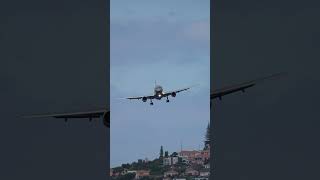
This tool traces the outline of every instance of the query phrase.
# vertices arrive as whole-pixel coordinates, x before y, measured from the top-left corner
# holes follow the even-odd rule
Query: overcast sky
[[[111,77],[110,82],[111,92],[110,96],[111,100],[111,166],[119,165],[135,161],[140,158],[147,158],[152,159],[158,156],[161,145],[171,152],[180,150],[181,140],[184,149],[195,149],[202,148],[205,131],[210,117],[209,107],[210,75],[210,8],[208,0],[199,2],[188,0],[181,5],[181,1],[159,1],[155,2],[145,1],[127,1],[111,1],[111,32],[110,36],[111,56],[110,63]],[[168,104],[164,101],[154,101],[154,106],[150,106],[148,102],[119,100],[118,97],[152,95],[155,80],[167,91],[183,88],[196,84],[201,84],[189,91],[180,93]]]
[[[319,67],[320,27],[319,1],[277,0],[216,0],[212,9],[214,16],[211,35],[212,39],[211,84],[212,89],[252,79],[276,72],[288,72],[288,78],[267,82],[247,90],[246,94],[238,93],[226,97],[221,101],[215,101],[211,111],[212,127],[215,132],[215,179],[240,179],[245,180],[268,179],[319,179],[318,167],[320,159],[319,133],[320,81]],[[63,121],[52,119],[24,119],[19,116],[25,114],[92,110],[109,106],[108,47],[108,31],[105,1],[68,0],[46,1],[41,0],[19,1],[2,0],[0,8],[0,39],[1,119],[1,146],[0,179],[105,179],[109,152],[109,136],[101,121],[95,127],[86,120],[72,121],[67,128]],[[195,74],[192,78],[199,79],[201,86],[179,96],[171,103],[155,102],[154,108],[141,102],[116,101],[111,97],[111,103],[125,109],[120,113],[131,117],[112,121],[112,127],[119,131],[119,139],[110,146],[119,147],[119,156],[123,155],[122,147],[130,147],[132,159],[157,155],[161,144],[171,151],[179,149],[181,136],[174,136],[171,141],[159,139],[159,144],[147,146],[151,149],[132,149],[139,144],[148,142],[150,138],[175,133],[182,126],[189,125],[194,127],[185,127],[181,134],[188,133],[194,135],[193,139],[186,140],[183,135],[183,143],[185,147],[192,147],[201,142],[207,121],[206,117],[200,117],[200,113],[205,114],[208,110],[197,108],[205,101],[206,81]],[[122,81],[114,81],[122,84],[112,84],[113,97],[151,93],[155,78],[167,89],[193,84],[195,80],[178,72],[169,78],[164,78],[177,63],[181,70],[193,64],[201,67],[208,45],[194,36],[190,40],[183,32],[175,36],[148,36],[147,27],[162,34],[169,31],[169,26],[163,26],[159,23],[144,23],[145,28],[138,27],[147,38],[138,40],[139,46],[134,46],[123,42],[121,48],[132,47],[116,54],[114,45],[111,56],[115,67],[126,69],[121,65],[129,64],[151,74],[150,79],[130,81],[125,78],[129,73],[117,77]],[[138,22],[138,15],[148,22],[152,17],[142,15],[149,12],[177,18],[177,29],[182,29],[192,22],[200,22],[206,11],[198,10],[206,6],[207,1],[197,1],[193,5],[183,0],[186,9],[174,7],[171,1],[155,7],[162,8],[170,6],[167,11],[147,6],[149,1],[144,1],[137,11],[132,1],[123,1],[115,22],[125,21],[121,25],[129,25],[126,12]],[[168,62],[171,57],[170,66],[162,67],[156,72],[151,69],[143,68],[151,58]],[[110,41],[134,39],[130,33],[124,33],[123,37],[116,36]],[[131,129],[137,128],[146,133],[124,133],[130,125]],[[184,43],[172,42],[175,37],[191,43]],[[170,118],[171,121],[158,120],[158,116]],[[170,24],[167,18],[153,18],[163,19],[163,24]],[[144,43],[158,38],[158,43]],[[162,48],[163,41],[171,41]],[[167,53],[153,53],[159,49]],[[120,114],[119,109],[114,112],[115,116]],[[196,74],[196,67],[189,72]],[[155,27],[167,27],[160,31]],[[112,68],[112,80],[116,77]],[[194,120],[192,113],[200,118]],[[144,122],[144,127],[137,123]],[[140,75],[136,72],[130,76]],[[191,60],[195,57],[199,62]],[[173,116],[173,112],[180,112]],[[179,57],[186,54],[190,56]],[[157,44],[160,48],[154,48]]]

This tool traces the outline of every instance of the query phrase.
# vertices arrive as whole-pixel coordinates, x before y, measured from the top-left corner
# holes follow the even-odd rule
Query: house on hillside
[[[201,157],[203,161],[208,161],[210,158],[210,149],[208,150],[204,150],[199,153],[201,153]]]
[[[143,178],[141,177],[146,177],[150,176],[150,171],[148,170],[138,170],[137,169],[135,178],[138,179]]]
[[[204,150],[198,151],[194,150],[192,151],[182,151],[179,153],[179,157],[182,158],[182,163],[184,159],[185,163],[186,162],[194,164],[204,165],[205,162],[209,161],[210,157],[210,150]]]
[[[187,176],[199,176],[199,172],[198,171],[193,169],[193,168],[190,167],[186,169],[185,174]]]
[[[191,180],[209,180],[209,178],[205,177],[196,177]]]
[[[175,177],[179,175],[179,173],[178,172],[173,170],[168,170],[170,171],[166,171],[164,174],[165,179],[166,178],[171,177]]]
[[[169,157],[165,158],[163,158],[163,165],[166,166],[170,166],[171,164],[171,158]]]
[[[137,171],[133,170],[125,170],[125,172],[124,170],[125,174],[131,173],[135,173],[136,175]]]
[[[177,164],[179,161],[179,157],[167,157],[163,159],[163,165],[165,166],[169,166]]]
[[[179,156],[181,157],[185,157],[189,160],[195,158],[196,154],[200,153],[199,152],[199,151],[192,150],[194,151],[183,151],[179,152]]]
[[[201,171],[200,169],[199,175],[202,177],[209,177],[210,175],[210,170],[208,169],[202,169]]]
[[[205,164],[204,165],[205,169],[210,169],[210,162],[209,162]]]

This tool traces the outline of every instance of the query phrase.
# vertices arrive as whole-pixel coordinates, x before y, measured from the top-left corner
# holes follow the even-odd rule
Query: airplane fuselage
[[[163,96],[163,89],[160,85],[156,85],[154,89],[154,93],[155,99],[161,100],[161,99]]]
[[[166,102],[170,102],[169,97],[169,96],[174,97],[176,97],[176,94],[180,92],[185,91],[191,88],[191,87],[186,88],[182,89],[180,89],[173,91],[164,92],[162,86],[158,85],[155,83],[153,95],[149,96],[143,96],[129,97],[125,98],[130,100],[135,99],[140,99],[144,102],[148,102],[146,101],[150,100],[150,105],[154,105],[153,104],[152,100],[156,99],[157,100],[161,100],[162,98],[166,98]]]

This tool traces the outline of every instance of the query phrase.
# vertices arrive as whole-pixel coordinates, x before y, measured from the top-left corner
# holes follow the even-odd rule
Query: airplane
[[[91,120],[95,118],[99,118],[103,117],[103,121],[105,126],[109,128],[110,128],[110,110],[107,108],[99,110],[82,112],[68,113],[49,114],[41,115],[37,115],[25,116],[23,117],[34,118],[38,118],[51,117],[63,119],[66,121],[69,119],[77,119],[88,118],[90,122]],[[211,91],[210,96],[210,108],[211,106],[211,101],[217,98],[221,100],[223,96],[231,94],[240,91],[245,92],[245,90],[254,86],[257,84],[269,79],[272,79],[280,77],[286,74],[284,73],[278,73],[272,75],[253,80],[238,84]],[[166,97],[171,96],[175,97],[176,93],[190,89],[191,87],[179,90],[166,93],[165,92],[165,96],[161,93],[159,98],[159,93],[163,91],[162,87],[160,86],[156,86],[155,89],[155,93],[153,96],[147,97],[131,97],[137,99],[141,99],[144,101],[149,98],[161,99],[162,97]]]
[[[142,99],[143,102],[146,102],[149,98],[150,102],[150,105],[152,105],[154,104],[152,100],[154,99],[159,100],[163,99],[161,98],[166,98],[166,101],[167,103],[171,101],[169,101],[169,96],[176,97],[177,93],[179,93],[183,91],[189,90],[191,88],[195,86],[196,85],[189,87],[173,91],[164,92],[163,88],[155,82],[154,93],[153,95],[143,96],[131,97],[127,97],[124,99],[134,100],[138,100]]]
[[[97,110],[91,111],[80,112],[68,113],[62,113],[50,114],[46,114],[32,115],[24,116],[22,117],[29,118],[42,118],[51,117],[59,119],[64,119],[66,123],[68,120],[69,119],[89,119],[90,123],[93,119],[103,117],[103,122],[106,127],[110,127],[110,110],[106,108],[104,109]]]
[[[222,101],[222,97],[226,95],[241,91],[244,93],[246,90],[247,89],[254,86],[259,83],[261,83],[266,80],[269,80],[281,77],[287,74],[285,73],[278,73],[274,74],[260,78],[242,83],[238,84],[237,84],[212,91],[211,90],[210,97],[210,108],[212,103],[212,100],[217,98]]]

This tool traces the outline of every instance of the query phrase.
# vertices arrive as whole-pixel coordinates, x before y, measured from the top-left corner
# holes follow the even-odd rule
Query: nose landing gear
[[[153,105],[153,103],[151,99],[150,102],[151,100],[150,105]]]

